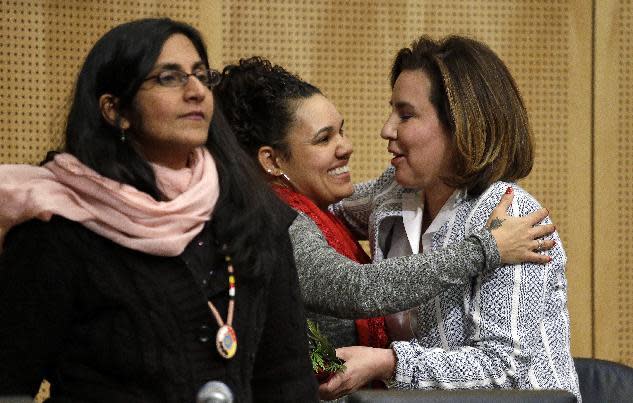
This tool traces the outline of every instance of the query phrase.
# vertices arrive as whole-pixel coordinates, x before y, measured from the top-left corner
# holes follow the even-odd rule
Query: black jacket
[[[193,249],[211,239],[209,225],[187,248],[183,255],[173,258],[152,256],[122,247],[88,230],[82,225],[54,216],[49,223],[33,220],[15,228],[8,234],[0,260],[0,394],[35,394],[43,377],[51,383],[51,402],[193,402],[198,389],[209,380],[221,380],[231,388],[238,402],[259,401],[316,401],[316,385],[309,362],[303,309],[289,239],[281,239],[279,245],[279,261],[271,263],[258,278],[249,278],[239,274],[248,269],[236,267],[237,289],[234,325],[238,339],[237,355],[231,360],[222,359],[215,349],[215,336],[218,326],[207,307],[205,292],[226,320],[228,283],[222,257],[214,246],[199,252]],[[203,273],[206,265],[210,266],[209,275]]]

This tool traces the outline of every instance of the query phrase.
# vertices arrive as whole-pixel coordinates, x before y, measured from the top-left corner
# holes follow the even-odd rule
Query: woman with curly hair
[[[327,207],[354,193],[348,166],[353,147],[344,133],[342,116],[318,88],[262,58],[254,57],[225,67],[222,80],[214,90],[228,121],[240,144],[260,167],[262,174],[281,199],[300,212],[290,230],[303,298],[306,306],[336,346],[360,344],[372,347],[386,347],[389,341],[398,336],[393,329],[402,315],[388,316],[424,303],[451,286],[470,283],[473,277],[503,264],[526,261],[545,263],[548,258],[533,251],[536,238],[552,230],[551,226],[531,227],[547,215],[544,210],[523,218],[508,218],[504,212],[510,204],[510,194],[491,215],[505,222],[502,226],[492,230],[481,228],[463,241],[443,250],[389,259],[373,264],[358,243],[355,236],[340,219],[329,212]],[[553,245],[552,241],[542,241],[545,248]]]

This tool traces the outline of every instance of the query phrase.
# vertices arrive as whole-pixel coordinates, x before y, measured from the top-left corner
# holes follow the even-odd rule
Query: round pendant
[[[216,345],[218,352],[223,358],[228,359],[232,358],[235,355],[237,346],[237,339],[236,334],[234,330],[231,326],[227,325],[223,325],[218,331],[216,335]]]

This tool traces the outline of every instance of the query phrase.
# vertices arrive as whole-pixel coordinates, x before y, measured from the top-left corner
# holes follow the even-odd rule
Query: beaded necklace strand
[[[229,298],[226,324],[222,319],[218,311],[212,302],[208,301],[208,305],[219,327],[218,331],[216,334],[216,347],[220,355],[226,359],[230,359],[235,355],[237,347],[237,337],[234,328],[232,327],[235,305],[235,294],[236,290],[233,263],[230,256],[226,255],[225,260],[227,267],[227,271],[229,275]]]

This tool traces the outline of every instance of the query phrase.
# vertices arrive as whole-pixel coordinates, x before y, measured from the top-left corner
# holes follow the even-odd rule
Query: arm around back
[[[289,229],[294,251],[295,259],[304,301],[307,308],[312,311],[344,318],[353,318],[379,316],[402,311],[419,305],[426,302],[445,289],[456,284],[464,284],[487,267],[493,268],[499,266],[499,259],[494,240],[488,231],[483,228],[464,241],[438,251],[389,259],[373,264],[359,264],[339,254],[330,246],[314,222],[300,214]]]

